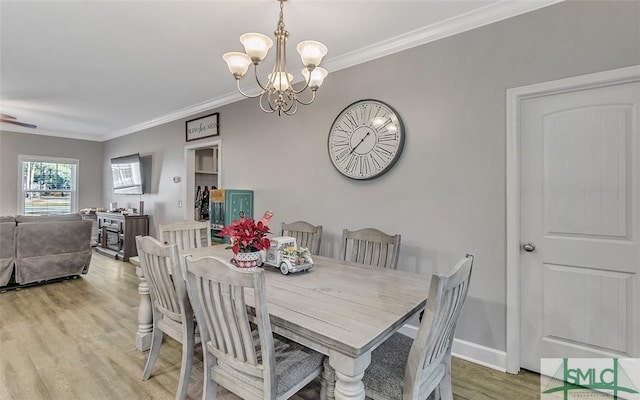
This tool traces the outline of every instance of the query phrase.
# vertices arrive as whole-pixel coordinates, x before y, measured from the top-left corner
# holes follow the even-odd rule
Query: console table
[[[149,225],[149,220],[147,215],[130,214],[126,215],[119,213],[96,213],[98,224],[98,246],[95,251],[108,255],[127,262],[129,258],[137,255],[135,236],[140,235],[148,235]]]

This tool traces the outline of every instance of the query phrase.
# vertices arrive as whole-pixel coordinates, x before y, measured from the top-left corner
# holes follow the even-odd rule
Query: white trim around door
[[[640,65],[628,67],[537,84],[514,88],[507,90],[506,164],[507,222],[507,339],[506,370],[511,373],[517,373],[520,369],[520,340],[521,336],[520,323],[521,314],[520,293],[520,219],[521,215],[520,204],[520,107],[523,100],[530,98],[638,81],[640,80]]]

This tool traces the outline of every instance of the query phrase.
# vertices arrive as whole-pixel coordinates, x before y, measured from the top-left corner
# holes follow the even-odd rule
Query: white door
[[[640,357],[640,134],[640,82],[632,82],[523,99],[520,110],[521,150],[521,245],[532,244],[521,249],[521,367],[539,372],[540,357]]]

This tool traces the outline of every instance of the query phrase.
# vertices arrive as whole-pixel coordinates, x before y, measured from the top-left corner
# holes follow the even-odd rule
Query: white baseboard
[[[506,372],[506,352],[498,350],[464,340],[454,339],[452,350],[452,355],[458,358],[491,368],[502,372]],[[398,330],[401,333],[412,338],[415,338],[418,328],[411,325],[406,324]]]

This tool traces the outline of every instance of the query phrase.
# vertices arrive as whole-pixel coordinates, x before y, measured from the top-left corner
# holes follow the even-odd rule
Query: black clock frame
[[[334,120],[330,128],[327,140],[327,148],[329,157],[334,168],[343,176],[352,180],[361,181],[369,180],[377,178],[387,173],[397,162],[404,149],[405,137],[405,129],[403,121],[396,109],[391,106],[387,103],[376,99],[361,99],[350,104],[340,111],[340,112]],[[361,103],[367,103],[372,102],[378,103],[389,109],[395,116],[397,118],[400,129],[400,143],[397,151],[393,158],[385,167],[376,174],[371,176],[360,178],[350,176],[344,173],[335,163],[331,155],[331,134],[336,123],[347,110]]]

